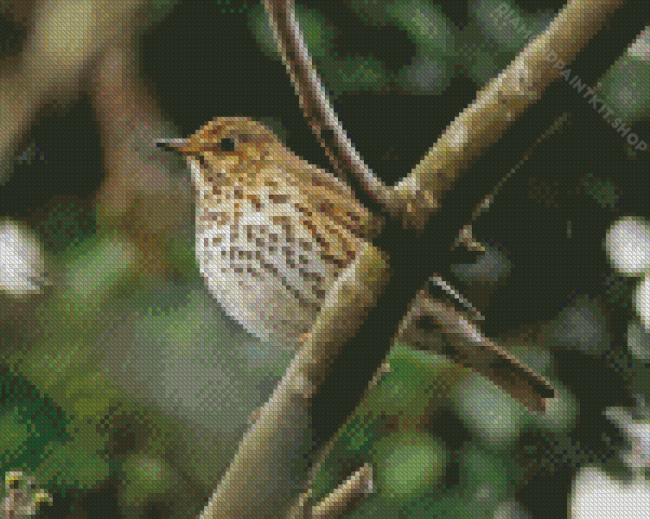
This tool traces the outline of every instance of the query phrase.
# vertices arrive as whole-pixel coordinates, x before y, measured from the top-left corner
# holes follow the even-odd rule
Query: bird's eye
[[[234,139],[230,138],[225,138],[221,139],[220,144],[221,151],[226,152],[231,152],[235,151],[235,143]]]

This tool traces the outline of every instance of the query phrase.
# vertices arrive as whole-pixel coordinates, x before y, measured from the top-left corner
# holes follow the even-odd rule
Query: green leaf
[[[564,435],[568,434],[575,426],[578,420],[579,414],[579,401],[573,392],[567,387],[554,378],[549,378],[549,382],[556,391],[556,397],[548,400],[548,404],[545,414],[537,413],[530,413],[531,420],[531,424],[545,430]]]
[[[600,80],[601,86],[600,94],[604,102],[616,115],[607,119],[611,121],[616,117],[620,117],[627,124],[637,122],[650,116],[650,64],[647,57],[625,55],[616,62]]]
[[[430,58],[445,57],[451,53],[455,45],[455,38],[451,28],[451,23],[439,7],[434,7],[428,0],[404,0],[390,4],[386,8],[399,27],[403,28],[418,47],[419,53]]]
[[[353,11],[365,22],[371,22],[375,25],[380,26],[386,25],[392,18],[390,11],[393,3],[387,0],[352,0],[350,6]]]
[[[109,474],[109,464],[103,457],[93,453],[80,441],[71,441],[53,447],[52,451],[36,470],[35,478],[47,488],[65,494],[65,490],[80,489],[91,489],[106,478]]]
[[[422,441],[422,436],[417,436],[414,425],[427,418],[437,405],[444,405],[446,396],[454,385],[470,372],[444,357],[425,351],[414,350],[406,344],[396,344],[387,360],[389,371],[384,374],[376,385],[371,387],[350,418],[339,430],[330,449],[325,456],[321,469],[315,476],[313,486],[314,499],[318,501],[334,490],[354,469],[359,467],[376,455],[377,445],[381,443],[383,452],[396,441],[395,433],[390,433],[396,425],[399,431],[407,430],[407,434],[414,434]],[[438,453],[438,446],[434,446],[434,450]]]
[[[481,443],[497,448],[502,448],[513,444],[527,420],[528,414],[523,405],[518,402],[491,381],[480,375],[474,374],[461,384],[454,393],[457,412],[462,422]]]
[[[380,441],[376,446],[373,458],[377,473],[377,493],[388,503],[398,502],[404,504],[419,500],[426,495],[430,496],[436,494],[445,474],[450,455],[444,442],[425,432],[393,433]]]
[[[311,9],[296,3],[296,15],[300,29],[306,41],[311,56],[316,60],[330,55],[335,31],[333,27],[326,23],[325,18],[315,9]],[[263,6],[259,5],[252,9],[248,15],[249,19],[249,26],[261,50],[266,56],[276,59],[280,59],[281,55],[278,51],[272,29],[269,22],[268,15]]]
[[[162,458],[146,455],[133,455],[128,457],[122,468],[124,475],[122,481],[123,485],[120,491],[120,500],[123,507],[128,510],[127,516],[134,516],[135,512],[134,508],[141,507],[149,501],[160,497],[171,491],[176,478],[174,469]]]
[[[412,349],[406,345],[397,344],[391,353],[388,359],[389,370],[369,392],[364,405],[365,412],[371,412],[376,416],[391,416],[396,415],[414,417],[423,415],[434,403],[444,401],[454,384],[458,383],[465,372],[462,368],[446,357],[433,354],[429,352]]]
[[[26,451],[26,445],[32,434],[33,429],[31,425],[22,423],[20,410],[16,407],[0,416],[0,437],[2,440],[2,453],[0,456],[0,466],[3,470],[12,468],[18,460],[22,458]]]
[[[523,17],[520,9],[514,6],[514,2],[499,0],[470,0],[469,5],[469,12],[487,41],[496,43],[498,52],[510,54],[517,53],[523,49],[526,44],[530,21]],[[504,4],[507,9],[503,8]]]
[[[478,508],[482,507],[489,508],[496,507],[499,502],[513,498],[516,488],[520,483],[517,468],[514,463],[507,455],[483,449],[474,442],[468,444],[463,450],[460,457],[460,484],[461,494]]]

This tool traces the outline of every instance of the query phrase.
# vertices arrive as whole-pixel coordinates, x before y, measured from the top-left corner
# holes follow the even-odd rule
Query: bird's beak
[[[155,141],[157,146],[162,148],[168,151],[174,151],[179,152],[183,154],[191,155],[196,154],[201,152],[203,148],[187,139],[160,139]]]

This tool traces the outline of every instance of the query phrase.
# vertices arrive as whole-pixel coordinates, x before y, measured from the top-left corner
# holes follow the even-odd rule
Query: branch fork
[[[345,135],[324,92],[296,23],[294,2],[290,0],[265,0],[264,4],[269,14],[283,59],[299,97],[301,107],[340,177],[354,180],[393,218],[400,219],[406,227],[423,230],[433,212],[443,213],[444,194],[452,188],[464,169],[489,146],[498,140],[506,129],[532,104],[538,100],[547,86],[559,77],[543,57],[553,51],[568,65],[603,25],[609,14],[622,4],[621,0],[574,0],[569,2],[544,34],[529,44],[509,67],[477,94],[476,101],[460,114],[419,165],[394,188],[389,189],[373,176]],[[327,297],[331,304],[324,305],[295,360],[285,377],[293,370],[309,372],[315,393],[331,362],[347,339],[361,324],[366,313],[390,278],[388,255],[370,246],[347,270]],[[425,292],[421,292],[416,306],[434,315],[448,336],[455,339],[456,355],[459,361],[486,374],[517,399],[543,413],[545,398],[554,394],[548,383],[485,338],[470,320],[464,318],[453,307],[430,298]],[[259,472],[266,462],[259,445],[270,440],[265,432],[279,423],[289,423],[291,416],[281,414],[288,408],[280,390],[274,394],[241,446],[234,461],[202,515],[203,519],[244,517],[254,510],[260,518],[279,513],[268,500],[266,508],[259,497],[245,496],[233,490],[243,488],[253,465]],[[307,490],[293,508],[295,517],[314,517]],[[335,505],[319,517],[337,517],[345,502],[339,489],[329,496]],[[475,247],[469,228],[460,238]],[[270,436],[280,441],[282,428]],[[285,479],[286,490],[289,494],[292,482]],[[363,480],[363,473],[347,481]],[[495,372],[490,365],[496,363],[502,368]],[[328,142],[323,133],[334,135]],[[309,410],[308,398],[304,403],[304,410]]]

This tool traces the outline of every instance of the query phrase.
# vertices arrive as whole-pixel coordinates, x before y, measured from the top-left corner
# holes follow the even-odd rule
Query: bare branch
[[[308,475],[306,454],[311,443],[310,414],[311,402],[345,341],[354,335],[370,309],[375,305],[382,289],[389,280],[390,272],[386,255],[368,244],[350,267],[346,269],[329,292],[311,331],[301,339],[302,346],[269,401],[262,408],[259,418],[246,435],[229,469],[201,515],[202,519],[223,519],[248,517],[252,514],[256,517],[278,517],[285,514],[296,496],[304,486]]]
[[[623,0],[574,0],[569,2],[546,31],[523,50],[508,68],[487,84],[478,94],[475,102],[461,113],[420,163],[391,192],[392,197],[388,204],[394,218],[401,218],[405,227],[424,228],[432,212],[439,211],[446,192],[451,189],[462,172],[487,149],[499,140],[507,128],[520,117],[527,107],[537,102],[548,85],[561,77],[553,63],[545,58],[550,53],[557,53],[561,62],[568,65],[598,31],[608,16],[623,4]]]
[[[389,196],[388,189],[372,172],[362,159],[343,129],[326,94],[318,73],[313,65],[305,40],[301,35],[295,13],[295,6],[293,0],[265,0],[264,4],[273,27],[276,41],[299,98],[304,115],[340,178],[347,180],[354,177],[372,198],[384,206]],[[332,135],[331,139],[324,136],[324,132]]]
[[[373,492],[373,470],[371,465],[367,463],[357,470],[334,491],[325,498],[316,506],[311,507],[311,489],[302,495],[298,503],[287,516],[288,519],[332,519],[348,513],[361,504],[368,495]]]

